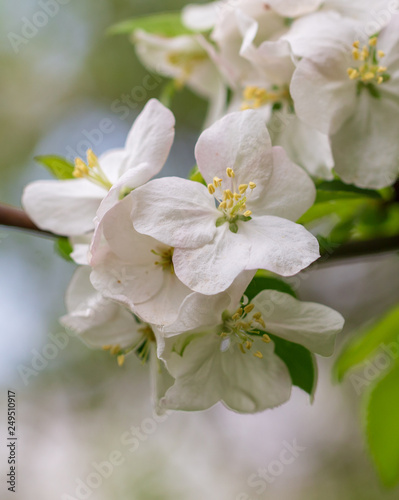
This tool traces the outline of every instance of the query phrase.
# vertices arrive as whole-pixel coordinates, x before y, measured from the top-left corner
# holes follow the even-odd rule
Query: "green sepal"
[[[38,156],[33,159],[48,169],[53,176],[60,180],[64,180],[75,179],[73,173],[75,168],[73,163],[69,161],[64,158],[54,155],[48,155],[44,156]]]
[[[190,171],[188,179],[195,182],[198,182],[206,186],[207,186],[207,184],[204,179],[200,171],[199,170],[197,165],[193,167],[194,168]]]
[[[238,226],[236,222],[230,222],[229,224],[229,228],[232,233],[236,234],[238,231]]]
[[[71,257],[71,253],[73,252],[73,248],[68,238],[64,237],[60,237],[55,241],[54,245],[54,249],[57,254],[64,259],[69,262],[74,262],[72,258]]]
[[[218,218],[215,223],[216,227],[219,227],[223,225],[223,224],[227,222],[226,218],[223,215],[222,217]]]

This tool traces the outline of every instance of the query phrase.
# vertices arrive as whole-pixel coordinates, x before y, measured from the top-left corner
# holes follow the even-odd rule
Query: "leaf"
[[[312,397],[314,393],[317,382],[317,366],[315,362],[315,359],[311,352],[301,345],[293,343],[268,333],[275,345],[275,352],[284,362],[287,366],[290,373],[293,385],[297,386],[306,392]]]
[[[36,161],[46,167],[57,179],[61,180],[76,179],[73,175],[74,168],[75,168],[73,164],[67,160],[61,157],[54,155],[48,155],[46,156],[39,156],[35,157]]]
[[[63,237],[56,239],[54,246],[56,253],[64,259],[69,262],[74,262],[72,258],[71,257],[71,253],[73,252],[73,248],[68,238],[64,237]]]
[[[339,199],[332,200],[321,203],[315,203],[297,222],[300,224],[308,224],[314,221],[331,215],[340,219],[348,218],[352,216],[357,216],[358,211],[366,204],[368,200],[360,197],[361,198],[348,198],[339,200]]]
[[[256,295],[262,291],[267,289],[272,290],[276,290],[281,292],[286,293],[296,298],[296,294],[290,285],[285,282],[280,280],[276,278],[263,276],[259,272],[254,278],[249,285],[245,292],[250,302]]]
[[[192,31],[183,25],[180,12],[168,12],[154,15],[137,17],[122,22],[110,27],[107,32],[109,35],[119,35],[130,34],[139,29],[158,35],[167,37],[171,37],[193,33]]]
[[[207,184],[198,168],[198,166],[194,166],[192,170],[190,171],[189,176],[189,180],[195,181],[207,186]]]
[[[348,371],[372,357],[380,350],[390,353],[391,343],[395,341],[396,349],[399,353],[398,335],[399,329],[399,305],[387,312],[383,318],[379,320],[370,328],[364,330],[348,343],[337,359],[333,371],[334,377],[341,382]]]
[[[388,487],[393,487],[399,483],[399,393],[398,389],[399,385],[399,364],[396,364],[393,369],[376,384],[370,394],[366,402],[365,420],[364,424],[369,448],[382,482]]]
[[[331,181],[324,181],[317,185],[317,195],[322,197],[325,196],[332,196],[328,199],[338,199],[348,197],[364,197],[376,199],[382,199],[381,194],[377,191],[370,189],[365,189],[357,187],[353,185],[347,184],[339,180],[333,180]],[[320,201],[327,201],[324,199]]]

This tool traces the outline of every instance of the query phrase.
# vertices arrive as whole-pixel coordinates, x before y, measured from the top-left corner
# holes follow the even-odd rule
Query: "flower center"
[[[267,90],[256,86],[247,86],[243,92],[243,102],[241,108],[242,110],[253,109],[257,109],[266,105],[272,105],[273,111],[281,110],[285,103],[292,106],[292,100],[288,86],[273,86],[271,90]]]
[[[126,356],[132,352],[136,352],[137,356],[141,359],[143,364],[147,362],[150,354],[151,344],[157,342],[153,330],[149,324],[143,323],[142,326],[137,330],[140,335],[140,339],[130,346],[124,349],[119,345],[107,345],[103,346],[103,351],[109,351],[111,355],[117,357],[117,362],[119,366],[123,366]]]
[[[170,247],[169,249],[161,251],[151,250],[151,252],[159,258],[154,264],[157,266],[161,266],[164,272],[165,271],[169,271],[173,274],[174,274],[174,270],[173,259],[174,248]]]
[[[238,308],[236,312],[232,316],[227,312],[223,314],[223,330],[220,337],[229,341],[229,345],[234,342],[243,354],[253,349],[254,339],[251,335],[260,335],[258,328],[265,328],[265,323],[260,312],[253,314],[252,318],[248,318],[248,314],[256,307],[252,304],[248,304],[247,306]],[[271,341],[270,337],[265,333],[261,338],[263,342],[270,343]],[[257,358],[262,359],[263,356],[260,350],[252,353]]]
[[[182,76],[174,81],[178,88],[182,88],[186,83],[188,79],[191,75],[195,67],[195,65],[204,61],[208,58],[206,51],[200,49],[196,50],[181,52],[173,51],[168,54],[167,59],[168,63],[178,68],[182,69]]]
[[[381,59],[385,58],[385,53],[382,51],[377,49],[378,37],[375,36],[370,38],[368,44],[360,48],[360,41],[355,41],[353,45],[352,57],[355,62],[354,67],[349,67],[347,71],[350,79],[358,82],[358,91],[360,92],[363,88],[367,88],[374,97],[380,97],[379,93],[376,87],[382,84],[390,79],[390,75],[387,72],[387,67],[381,64]]]
[[[256,187],[255,182],[250,182],[247,184],[243,184],[237,185],[233,169],[229,168],[226,171],[228,177],[232,179],[232,185],[233,191],[230,189],[222,189],[223,180],[217,177],[213,178],[213,183],[208,185],[208,190],[211,195],[213,195],[218,205],[218,209],[223,215],[217,219],[216,226],[218,227],[227,222],[231,231],[236,234],[238,230],[238,221],[248,222],[251,218],[252,212],[247,209],[246,203],[248,198],[247,193],[249,188],[251,194]]]
[[[102,169],[100,165],[97,157],[91,149],[87,149],[87,164],[80,158],[75,158],[75,168],[72,175],[76,178],[85,178],[95,184],[99,186],[108,190],[112,187],[112,184],[107,177]]]

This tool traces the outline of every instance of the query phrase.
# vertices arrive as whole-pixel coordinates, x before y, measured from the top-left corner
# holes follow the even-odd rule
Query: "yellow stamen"
[[[237,193],[236,193],[233,194],[234,200],[238,201],[239,199],[240,201],[241,195]]]
[[[268,336],[270,335],[264,334],[262,337],[263,342],[268,343],[272,342],[271,341],[271,338]]]
[[[353,47],[358,49],[360,46],[360,41],[358,40],[353,43]]]
[[[246,314],[248,314],[254,309],[255,305],[253,304],[249,304],[243,308],[245,309],[244,310]]]
[[[261,314],[262,313],[258,312],[254,314],[253,317],[256,321],[257,320],[261,318]]]
[[[250,182],[249,185],[250,189],[252,190],[256,188],[256,184],[254,182]]]
[[[374,79],[376,75],[374,74],[376,73],[371,72],[367,72],[362,78],[363,81],[369,81]]]
[[[244,211],[244,216],[246,217],[250,217],[252,215],[252,211],[248,210],[245,212]]]
[[[121,350],[120,345],[116,345],[112,347],[111,347],[110,351],[111,355],[115,355],[119,353]]]
[[[373,37],[369,40],[369,46],[371,47],[375,47],[377,45],[378,37],[375,36]]]
[[[208,185],[208,190],[211,195],[213,195],[215,192],[216,191],[214,186],[211,184]]]
[[[92,149],[88,149],[87,152],[87,159],[89,168],[95,168],[98,164],[98,159],[96,155],[94,153]]]
[[[235,174],[232,168],[228,168],[227,167],[226,172],[228,176],[228,177],[233,178],[235,177]]]
[[[263,354],[259,351],[258,351],[253,354],[253,355],[258,358],[261,359],[263,359]]]
[[[388,68],[384,66],[380,66],[377,71],[378,73],[382,73],[386,72]]]
[[[246,349],[249,350],[252,348],[252,342],[248,340],[247,340],[245,344]]]
[[[227,208],[227,203],[228,202],[224,201],[219,204],[219,208],[223,210]]]
[[[248,184],[241,184],[239,187],[239,191],[241,195],[245,193],[248,188]]]
[[[117,363],[119,367],[122,367],[125,361],[125,355],[122,354],[117,357]]]
[[[386,54],[385,53],[384,51],[380,50],[377,52],[379,58],[384,58]]]
[[[216,188],[221,186],[222,183],[222,179],[218,178],[219,177],[214,177],[213,181],[214,185]]]
[[[105,351],[107,351],[111,349],[113,347],[110,345],[105,345],[101,348]]]
[[[243,354],[247,353],[246,352],[244,349],[244,348],[242,344],[238,344],[240,349]]]

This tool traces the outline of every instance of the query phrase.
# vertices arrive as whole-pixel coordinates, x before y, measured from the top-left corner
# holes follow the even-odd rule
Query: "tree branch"
[[[44,231],[37,227],[24,211],[20,209],[4,204],[0,203],[0,225],[21,229],[34,232],[39,233],[43,236],[57,237],[57,235]]]
[[[324,264],[328,262],[352,258],[368,256],[390,252],[399,251],[399,235],[396,236],[362,241],[349,242],[334,249],[329,249],[323,252],[323,256],[314,265]],[[23,210],[19,209],[0,203],[0,225],[31,231],[42,236],[57,238],[62,236],[42,230],[35,225]]]

